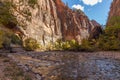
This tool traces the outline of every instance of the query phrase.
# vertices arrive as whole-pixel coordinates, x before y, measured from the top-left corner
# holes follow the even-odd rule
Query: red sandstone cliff
[[[113,0],[112,4],[111,5],[109,14],[107,23],[108,27],[111,23],[110,22],[111,18],[115,17],[120,16],[120,0]]]
[[[17,27],[21,30],[24,35],[24,38],[28,38],[30,37],[34,38],[42,44],[46,45],[50,42],[54,42],[58,39],[69,40],[75,39],[76,41],[81,42],[82,39],[87,38],[88,38],[90,34],[95,27],[93,24],[84,13],[79,10],[74,10],[74,11],[69,8],[60,0],[37,0],[37,2],[38,3],[34,4],[34,8],[30,6],[27,0],[11,0],[14,6],[11,10],[13,11],[14,17],[15,15],[19,24]]]

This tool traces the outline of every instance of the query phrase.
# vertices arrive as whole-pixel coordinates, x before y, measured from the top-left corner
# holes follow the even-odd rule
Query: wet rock
[[[96,53],[97,52],[91,53],[82,53],[78,52],[77,55],[77,59],[76,57],[76,53],[72,52],[65,52],[67,53],[62,52],[56,52],[57,53],[56,57],[53,53],[55,52],[46,52],[42,55],[38,53],[29,52],[29,56],[26,56],[27,53],[23,54],[10,54],[12,55],[8,57],[10,57],[14,60],[17,61],[18,65],[25,69],[28,73],[29,71],[33,73],[34,73],[37,79],[40,80],[54,80],[66,77],[65,80],[70,78],[78,80],[119,80],[120,78],[120,57],[118,57],[120,54],[111,52],[100,52]],[[116,55],[118,56],[113,58],[112,54]],[[66,57],[67,58],[63,58],[64,54]],[[34,55],[34,58],[32,58],[32,55]],[[71,57],[70,55],[74,55],[74,58],[73,56]],[[107,54],[105,55],[103,57],[103,54]],[[41,57],[41,56],[45,58],[44,59],[42,58]],[[54,56],[54,59],[52,59],[53,57],[51,56]],[[108,56],[108,53],[109,53],[110,56]],[[49,57],[48,55],[49,53]],[[55,60],[56,58],[56,62]],[[66,55],[67,54],[67,57]],[[41,58],[38,58],[39,57]]]
[[[42,77],[38,74],[36,74],[36,76],[37,80],[42,80]]]

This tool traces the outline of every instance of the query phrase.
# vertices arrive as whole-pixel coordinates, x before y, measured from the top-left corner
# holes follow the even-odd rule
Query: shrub
[[[13,33],[9,31],[5,32],[7,31],[0,30],[0,48],[4,48],[3,47],[5,48],[10,47],[11,42],[13,44],[15,44],[22,45],[22,41],[18,36]]]
[[[55,50],[54,43],[53,42],[49,42],[46,46],[46,50],[51,51],[51,50]]]
[[[38,40],[36,40],[32,38],[29,38],[25,40],[24,43],[24,48],[29,51],[32,51],[37,49],[41,47],[40,46],[37,41]]]
[[[57,50],[62,50],[62,46],[63,42],[61,39],[58,39],[54,44],[54,49]]]
[[[11,50],[11,45],[10,47],[11,41],[12,40],[7,37],[5,37],[2,44],[3,48],[8,49],[6,50]]]
[[[101,35],[97,41],[96,45],[98,46],[98,49],[103,50],[119,50],[120,48],[120,43],[119,39],[114,36],[102,35]],[[111,35],[111,34],[110,33],[110,35]]]
[[[75,40],[61,41],[63,40],[58,40],[55,42],[55,46],[54,44],[55,49],[60,50],[77,50],[79,47],[78,41],[77,43]]]
[[[80,51],[91,51],[89,52],[94,51],[95,51],[95,47],[94,42],[86,39],[84,39],[83,38],[82,43],[79,48]]]
[[[71,47],[70,43],[68,42],[70,41],[66,41],[62,43],[62,49],[65,50],[69,50]]]
[[[79,46],[80,46],[78,42],[73,39],[74,40],[70,40],[69,43],[71,47],[70,46],[70,50],[79,50]]]
[[[14,17],[11,11],[12,5],[14,4],[10,3],[12,2],[6,1],[5,0],[1,2],[0,9],[0,24],[2,24],[6,26],[10,26],[11,24],[15,24],[16,26],[17,22],[15,15]],[[12,27],[13,27],[13,26],[12,25]]]
[[[13,34],[11,36],[11,43],[15,44],[22,45],[22,41],[17,35]]]
[[[4,31],[0,30],[0,48],[10,49],[10,45],[11,41],[10,33],[8,33]]]

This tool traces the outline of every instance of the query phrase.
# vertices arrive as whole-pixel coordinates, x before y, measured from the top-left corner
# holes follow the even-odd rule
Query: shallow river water
[[[16,62],[17,62],[18,66],[22,67],[25,71],[29,71],[33,72],[36,76],[36,80],[120,80],[120,53],[118,52],[95,52],[91,53],[79,52],[61,52],[57,51],[59,52],[29,52],[9,54],[8,56]]]

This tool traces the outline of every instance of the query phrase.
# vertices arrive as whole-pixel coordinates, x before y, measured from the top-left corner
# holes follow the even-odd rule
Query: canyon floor
[[[32,52],[34,51],[28,52],[21,49],[16,49],[17,52],[15,53],[9,53],[8,51],[0,50],[0,80],[120,80],[120,52],[114,52],[110,51],[104,52],[106,51],[96,52],[79,52],[61,51],[57,51],[39,52]],[[9,75],[12,74],[14,75]]]

